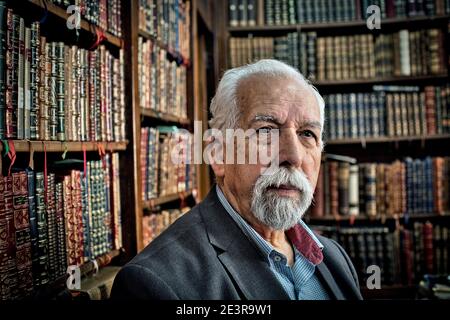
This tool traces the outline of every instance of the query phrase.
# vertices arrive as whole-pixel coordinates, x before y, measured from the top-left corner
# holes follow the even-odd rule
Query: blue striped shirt
[[[295,262],[291,268],[287,263],[287,258],[281,253],[274,249],[272,245],[264,239],[243,219],[241,215],[236,212],[225,197],[219,186],[216,184],[216,192],[221,203],[232,218],[248,238],[255,243],[267,259],[271,270],[281,285],[289,296],[291,300],[326,300],[331,299],[315,273],[315,265],[301,254],[295,246],[293,246],[295,254]],[[300,219],[299,223],[302,228],[304,228],[311,237],[322,250],[323,246],[317,238],[304,222]]]

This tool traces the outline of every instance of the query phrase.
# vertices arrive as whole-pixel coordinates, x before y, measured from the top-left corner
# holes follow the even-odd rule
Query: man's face
[[[266,133],[272,130],[278,130],[279,136],[279,168],[285,176],[291,173],[301,174],[303,179],[300,184],[295,184],[295,180],[277,178],[265,180],[261,173],[270,165],[256,164],[225,164],[223,168],[223,180],[224,188],[230,191],[236,199],[238,204],[240,213],[251,212],[255,215],[255,196],[263,194],[269,198],[259,201],[273,202],[280,199],[288,203],[300,204],[306,202],[308,207],[311,200],[304,199],[304,190],[299,190],[301,183],[309,183],[311,193],[315,188],[320,168],[321,152],[321,134],[319,104],[311,89],[306,88],[293,79],[255,76],[242,81],[238,93],[238,101],[241,111],[239,127],[244,130],[251,129]],[[270,207],[264,206],[260,210],[269,211]],[[248,147],[244,151],[248,153]],[[269,212],[259,214],[270,214]]]

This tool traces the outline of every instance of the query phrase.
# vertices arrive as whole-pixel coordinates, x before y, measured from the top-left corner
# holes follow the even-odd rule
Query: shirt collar
[[[321,263],[323,259],[323,255],[322,250],[324,246],[320,242],[309,227],[300,219],[299,222],[292,228],[286,231],[286,234],[297,250],[308,260],[314,265],[317,265]],[[273,246],[261,237],[245,220],[239,213],[237,213],[228,201],[218,185],[216,185],[216,192],[221,203],[228,213],[249,238],[250,237],[267,256],[272,252]]]

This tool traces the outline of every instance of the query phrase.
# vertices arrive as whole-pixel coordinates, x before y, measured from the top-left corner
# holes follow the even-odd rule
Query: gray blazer
[[[121,270],[115,278],[111,294],[111,299],[267,299],[290,299],[277,280],[260,252],[235,223],[221,204],[217,196],[214,185],[205,200],[179,219],[125,266]],[[355,270],[347,254],[337,242],[321,236],[317,237],[324,246],[323,250],[324,260],[315,268],[318,276],[333,299],[362,299]]]

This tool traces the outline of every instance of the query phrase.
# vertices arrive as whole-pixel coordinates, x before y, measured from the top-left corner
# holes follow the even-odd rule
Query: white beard
[[[271,175],[263,174],[257,180],[253,189],[251,209],[253,214],[258,221],[275,230],[288,230],[298,223],[312,202],[313,196],[313,191],[312,187],[304,173],[295,169],[289,169],[285,167],[277,167]],[[281,185],[291,185],[299,190],[300,196],[299,200],[288,197],[281,197],[274,192],[267,189],[271,187],[278,187]]]

